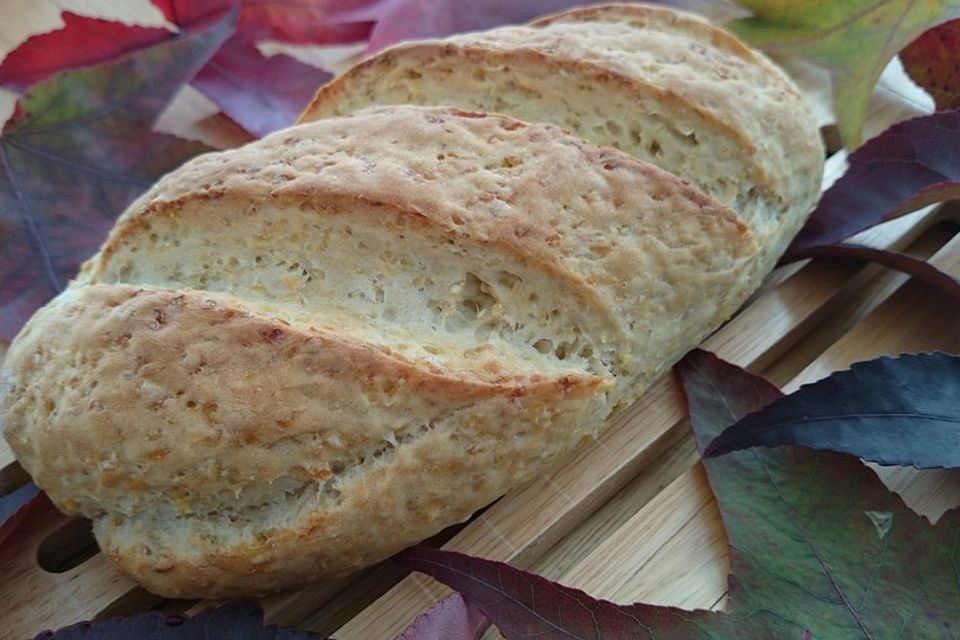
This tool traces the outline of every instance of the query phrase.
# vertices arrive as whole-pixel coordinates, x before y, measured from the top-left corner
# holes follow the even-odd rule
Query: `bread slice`
[[[656,165],[699,187],[705,194],[733,208],[750,227],[769,257],[759,263],[766,270],[785,248],[819,194],[824,152],[811,112],[797,88],[767,59],[701,18],[665,7],[617,4],[575,10],[539,20],[530,26],[507,27],[434,41],[404,43],[372,56],[320,89],[300,121],[343,115],[374,104],[450,105],[505,114],[527,121],[553,123],[595,143],[615,147]]]
[[[598,147],[553,127],[453,109],[403,106],[376,109],[284,130],[243,148],[199,157],[161,180],[120,218],[106,243],[67,290],[35,315],[11,346],[4,363],[0,419],[6,436],[27,471],[63,511],[90,517],[103,552],[145,587],[167,597],[218,597],[261,593],[357,570],[461,520],[597,433],[609,413],[640,395],[645,385],[727,318],[756,286],[755,262],[762,253],[750,230],[732,211],[676,177],[614,149]]]

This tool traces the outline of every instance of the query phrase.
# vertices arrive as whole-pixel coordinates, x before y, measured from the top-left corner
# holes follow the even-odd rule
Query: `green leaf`
[[[740,0],[738,4],[753,11],[752,16],[734,21],[729,26],[741,37],[777,57],[798,58],[814,62],[828,69],[834,81],[834,104],[840,132],[847,146],[855,149],[862,141],[862,125],[871,93],[884,68],[897,53],[931,26],[960,14],[960,0]]]

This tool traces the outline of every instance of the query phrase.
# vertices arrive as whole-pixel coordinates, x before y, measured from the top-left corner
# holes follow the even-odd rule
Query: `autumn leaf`
[[[457,33],[487,29],[504,25],[525,23],[544,15],[591,3],[583,0],[515,0],[508,2],[497,0],[395,0],[378,3],[364,11],[353,9],[339,14],[341,19],[375,18],[377,22],[365,53],[372,53],[403,40],[438,38]],[[685,9],[702,8],[703,0],[670,0],[656,2]]]
[[[906,71],[913,80],[933,97],[938,110],[944,110],[960,108],[960,19],[955,19],[927,31],[905,48],[899,55]]]
[[[491,623],[473,606],[464,600],[460,593],[454,593],[433,605],[430,609],[419,615],[409,627],[395,639],[397,640],[478,640]]]
[[[924,206],[960,196],[960,109],[915,118],[895,124],[851,154],[847,172],[824,193],[818,205],[787,251],[785,260],[793,260],[814,255],[814,248],[834,244],[879,223],[908,213]]]
[[[506,2],[499,0],[474,0],[467,2],[460,0],[399,0],[388,4],[382,10],[382,15],[372,32],[366,51],[372,53],[403,40],[409,40],[442,37],[456,33],[486,29],[507,24],[524,23],[544,14],[562,10],[583,3],[575,0],[521,0]]]
[[[814,452],[797,446],[772,449],[751,449],[704,461],[731,546],[730,608],[738,615],[775,606],[775,614],[793,622],[787,628],[806,627],[814,638],[870,637],[886,638],[904,634],[917,638],[950,635],[958,620],[960,585],[952,568],[960,526],[960,510],[948,511],[935,526],[911,510],[859,461],[861,451],[846,453]],[[678,366],[689,406],[692,426],[701,450],[726,427],[782,395],[773,385],[699,349],[688,355]],[[879,527],[871,514],[882,514],[889,527]]]
[[[321,85],[332,78],[330,73],[281,54],[264,57],[257,47],[262,41],[278,41],[290,44],[328,45],[364,42],[370,37],[373,22],[333,22],[327,14],[342,6],[335,0],[306,0],[302,2],[279,3],[274,0],[244,0],[239,3],[238,27],[235,33],[193,79],[192,85],[213,100],[227,115],[253,134],[261,136],[293,123]],[[173,24],[191,26],[207,11],[210,4],[229,5],[229,0],[207,0],[201,3],[190,0],[154,0]],[[358,0],[352,0],[344,5],[356,4]]]
[[[292,123],[320,86],[331,78],[331,74],[283,54],[263,56],[258,46],[265,41],[302,45],[336,45],[365,42],[371,34],[374,21],[339,22],[336,14],[346,16],[345,10],[376,4],[370,0],[311,0],[293,3],[278,3],[271,0],[245,0],[240,3],[236,30],[192,80],[193,85],[214,101],[231,118],[252,133],[262,135]],[[120,55],[174,39],[178,35],[163,28],[142,27],[63,12],[64,28],[33,36],[8,55],[0,66],[0,85],[21,91],[56,72],[81,68],[114,60]],[[154,0],[170,23],[186,33],[236,4],[236,0]]]
[[[395,559],[405,568],[422,572],[458,591],[468,598],[488,617],[507,640],[645,640],[656,637],[677,638],[700,638],[708,635],[691,635],[699,624],[709,624],[712,614],[706,611],[689,612],[676,608],[641,604],[621,605],[594,598],[580,590],[568,587],[502,562],[483,559],[456,552],[419,546],[401,552]],[[467,640],[467,636],[451,636],[445,640]],[[729,637],[746,638],[746,634]]]
[[[157,178],[207,148],[202,145],[152,131],[154,121],[183,86],[210,57],[232,31],[236,12],[231,12],[202,28],[168,43],[131,54],[110,65],[56,75],[33,87],[18,104],[18,111],[0,133],[0,337],[10,339],[34,310],[58,292],[76,272],[81,262],[95,252],[116,217],[131,200],[149,187]]]
[[[794,447],[740,451],[704,461],[730,543],[729,612],[689,611],[645,604],[617,605],[505,564],[435,549],[417,547],[398,556],[402,566],[427,573],[465,595],[510,639],[601,639],[664,638],[707,639],[951,637],[956,623],[960,587],[954,570],[960,526],[960,511],[949,511],[934,526],[912,511],[854,456]],[[692,427],[700,450],[727,426],[783,396],[773,385],[703,351],[693,351],[678,366],[690,409]]]
[[[884,68],[897,53],[931,26],[960,14],[960,0],[930,0],[919,2],[912,0],[738,0],[738,4],[753,11],[752,16],[734,21],[728,26],[741,37],[777,57],[790,57],[804,59],[819,64],[830,71],[834,87],[834,106],[842,138],[849,148],[858,147],[862,140],[862,125],[871,93]]]
[[[84,16],[65,11],[62,15],[64,28],[45,33],[34,35],[11,52],[0,63],[0,85],[20,92],[60,71],[108,62],[125,53],[137,50],[170,38],[172,34],[165,29],[139,26]]]
[[[220,639],[255,640],[324,640],[317,634],[272,626],[264,627],[262,609],[254,602],[237,602],[204,611],[191,617],[175,616],[154,612],[126,618],[116,618],[95,622],[85,622],[69,626],[54,632],[43,632],[35,640],[114,640],[139,638],[153,640],[216,640]]]
[[[854,364],[851,368],[810,384],[750,415],[724,431],[707,448],[704,455],[713,456],[757,446],[801,445],[812,449],[853,453],[866,460],[889,465],[911,465],[921,468],[960,467],[960,357],[940,352],[878,359]]]

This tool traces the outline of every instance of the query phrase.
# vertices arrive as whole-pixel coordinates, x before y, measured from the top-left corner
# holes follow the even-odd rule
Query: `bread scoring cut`
[[[610,412],[636,398],[645,385],[733,312],[754,288],[761,250],[748,223],[679,178],[614,149],[598,147],[552,126],[448,108],[402,106],[373,109],[284,130],[240,149],[202,156],[167,176],[126,211],[103,246],[68,289],[35,315],[11,346],[4,367],[2,427],[21,462],[61,509],[91,517],[103,551],[151,591],[170,596],[211,597],[257,593],[357,570],[468,516],[597,432]]]

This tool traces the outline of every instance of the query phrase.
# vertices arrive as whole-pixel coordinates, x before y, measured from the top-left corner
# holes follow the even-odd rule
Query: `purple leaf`
[[[844,453],[819,452],[799,447],[755,448],[703,460],[719,508],[731,547],[730,612],[751,619],[765,619],[781,631],[769,637],[798,636],[803,628],[814,638],[949,637],[960,621],[954,603],[960,601],[960,586],[955,571],[956,542],[960,537],[960,510],[948,511],[934,526],[906,506],[857,458]],[[697,349],[678,365],[690,409],[692,426],[701,447],[729,426],[782,395],[771,383]]]
[[[519,0],[507,2],[500,0],[474,0],[467,2],[460,0],[395,0],[383,3],[382,17],[373,30],[366,53],[374,52],[403,40],[441,37],[456,33],[486,29],[502,25],[527,22],[539,16],[569,8],[584,3],[573,0]]]
[[[295,44],[327,45],[363,42],[370,38],[373,21],[339,22],[329,15],[357,4],[355,0],[338,7],[337,0],[309,0],[281,3],[270,0],[244,0],[239,3],[239,17],[236,31],[192,81],[192,85],[209,97],[232,119],[253,134],[262,135],[291,124],[310,101],[318,88],[332,77],[330,73],[303,63],[283,54],[266,57],[260,54],[256,44],[269,40]],[[154,0],[171,22],[187,28],[212,10],[235,4],[227,0],[207,0],[200,2],[177,0]]]
[[[854,364],[849,370],[838,372],[822,380],[802,387],[794,393],[746,417],[720,434],[706,449],[705,456],[715,456],[755,446],[799,445],[818,450],[845,452],[879,464],[912,465],[919,468],[960,468],[960,357],[940,352],[878,359]]]
[[[360,22],[367,22],[375,24],[383,20],[386,15],[393,11],[395,6],[409,0],[334,0],[335,4],[326,8],[326,15],[329,22],[333,24],[346,24]]]
[[[653,633],[676,634],[671,638],[698,638],[707,636],[697,633],[698,625],[707,619],[724,616],[704,611],[690,612],[670,607],[658,607],[644,604],[624,606],[593,598],[582,591],[559,584],[501,562],[477,558],[454,552],[420,546],[406,550],[396,557],[399,564],[406,568],[423,572],[457,590],[486,615],[508,640],[530,640],[607,639],[628,640],[654,637]]]
[[[684,385],[694,435],[701,451],[728,426],[783,397],[783,393],[774,385],[763,377],[755,375],[722,360],[711,353],[698,349],[689,352],[675,367]]]
[[[170,101],[233,31],[235,12],[229,12],[207,26],[165,44],[135,52],[110,65],[56,75],[35,86],[19,101],[17,112],[0,134],[0,337],[10,340],[31,313],[55,294],[75,275],[80,264],[97,249],[113,222],[126,205],[162,175],[198,153],[208,150],[205,146],[153,131],[151,126]]]
[[[928,205],[960,196],[960,109],[916,118],[895,124],[851,154],[849,169],[824,195],[805,226],[791,244],[784,259],[788,261],[813,256],[820,247],[837,243],[865,229]]]
[[[303,109],[307,106],[319,87],[333,77],[330,73],[300,62],[282,53],[265,59],[252,41],[235,40],[226,45],[194,78],[191,84],[214,101],[224,113],[252,134],[260,136],[292,124]]]
[[[490,624],[489,620],[458,593],[454,593],[433,605],[430,609],[417,617],[414,621],[396,640],[478,640]]]
[[[524,23],[545,15],[574,7],[598,3],[581,0],[512,0],[508,2],[500,0],[383,0],[365,11],[356,10],[344,12],[343,18],[375,18],[379,20],[371,36],[366,52],[372,53],[403,40],[444,37],[456,33],[487,29],[503,25]],[[697,3],[681,0],[669,0],[654,3],[681,7]]]
[[[322,635],[271,626],[263,627],[263,614],[256,602],[237,602],[204,611],[189,618],[182,616],[171,616],[154,612],[127,618],[117,618],[96,622],[84,622],[66,627],[55,632],[47,631],[36,636],[36,640],[124,640],[129,639],[158,640],[323,640]]]

